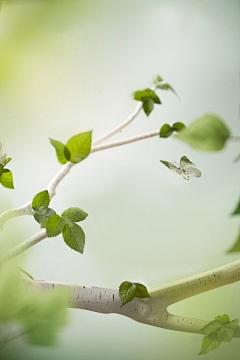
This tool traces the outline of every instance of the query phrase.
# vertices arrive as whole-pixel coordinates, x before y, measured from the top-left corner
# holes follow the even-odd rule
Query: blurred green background
[[[152,79],[159,74],[174,87],[182,101],[169,92],[157,92],[164,105],[157,106],[148,119],[142,112],[133,123],[113,139],[117,139],[158,129],[162,124],[180,121],[187,124],[208,112],[213,112],[223,118],[234,135],[240,135],[239,122],[239,48],[240,6],[238,0],[84,0],[1,1],[0,24],[0,115],[1,123],[0,140],[5,143],[5,152],[13,159],[9,166],[14,175],[15,191],[0,187],[1,210],[22,205],[44,189],[60,167],[48,137],[64,142],[75,134],[93,129],[93,137],[97,138],[121,122],[134,110],[136,103],[132,99],[132,92],[149,86]],[[239,153],[239,142],[229,142],[224,150],[216,153],[197,152],[174,138],[166,139],[154,138],[96,153],[74,168],[57,189],[57,195],[50,205],[59,213],[71,206],[78,206],[90,214],[82,225],[86,235],[84,255],[76,254],[66,246],[61,237],[46,239],[30,250],[22,266],[36,279],[51,280],[114,288],[126,280],[144,283],[150,288],[206,271],[238,259],[238,254],[225,254],[238,236],[239,219],[229,217],[239,199],[239,164],[232,161]],[[202,336],[170,331],[141,324],[117,315],[106,315],[78,310],[69,310],[70,324],[64,327],[59,337],[59,346],[50,348],[26,345],[21,339],[1,349],[0,359],[23,360],[91,360],[196,359],[201,346]],[[227,313],[231,319],[240,318],[240,285],[236,283],[181,302],[170,307],[169,311],[178,315],[203,318],[210,321],[217,315]],[[40,226],[29,217],[9,220],[1,234],[1,253],[9,248],[8,237],[17,244],[38,231]],[[159,160],[178,161],[185,154],[202,172],[202,178],[185,181],[162,165]],[[206,356],[212,360],[239,359],[239,340],[233,339],[230,345],[226,344]]]

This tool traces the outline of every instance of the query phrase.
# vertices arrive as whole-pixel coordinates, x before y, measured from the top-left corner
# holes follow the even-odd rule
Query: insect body
[[[161,162],[171,170],[182,176],[185,180],[189,180],[189,175],[195,176],[195,177],[199,178],[201,175],[201,173],[199,169],[195,168],[196,165],[191,162],[190,161],[186,156],[183,156],[180,160],[180,167],[176,162],[172,163],[166,161],[160,160],[160,162]]]

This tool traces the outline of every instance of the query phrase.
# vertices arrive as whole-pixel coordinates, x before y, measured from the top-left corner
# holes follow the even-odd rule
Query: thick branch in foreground
[[[168,306],[185,299],[216,288],[233,283],[240,280],[240,260],[238,260],[213,270],[154,289],[149,292],[152,298],[137,298],[123,306],[119,296],[118,289],[109,289],[68,284],[55,282],[41,281],[27,281],[29,290],[34,291],[35,288],[41,288],[51,290],[58,288],[62,288],[69,291],[69,307],[88,310],[106,314],[115,313],[126,316],[136,321],[154,326],[172,330],[194,333],[204,335],[199,331],[210,321],[179,316],[171,314],[167,311]],[[240,325],[234,331],[234,337],[240,337]]]

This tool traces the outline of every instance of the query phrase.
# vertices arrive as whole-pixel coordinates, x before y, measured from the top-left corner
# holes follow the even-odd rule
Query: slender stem
[[[169,284],[164,285],[158,288],[149,291],[151,298],[137,298],[123,306],[119,297],[118,289],[109,289],[62,283],[45,281],[26,281],[33,288],[41,288],[49,290],[53,290],[57,288],[62,288],[69,291],[69,307],[88,310],[106,314],[115,313],[126,316],[136,321],[150,325],[172,330],[201,334],[200,329],[210,321],[184,317],[171,314],[167,311],[168,306],[177,302],[196,295],[240,280],[240,260],[236,261],[223,266],[201,274]],[[234,337],[240,337],[240,327],[238,326],[234,331]]]
[[[140,135],[135,136],[125,139],[113,142],[109,144],[98,146],[96,146],[92,147],[91,153],[118,146],[123,145],[134,142],[140,140],[149,138],[154,136],[158,136],[159,134],[159,130],[157,130],[152,132]]]
[[[8,261],[18,256],[31,247],[47,237],[46,230],[44,229],[27,239],[23,242],[6,253],[2,255],[0,255],[0,263],[3,263]]]
[[[143,104],[142,102],[138,102],[138,103],[134,111],[128,116],[126,120],[125,120],[120,124],[102,136],[96,139],[92,144],[94,147],[107,140],[111,137],[119,132],[120,132],[128,125],[132,122],[139,113],[141,111]],[[152,91],[155,91],[157,86],[156,85],[151,88]],[[160,83],[162,84],[166,83],[164,82]]]

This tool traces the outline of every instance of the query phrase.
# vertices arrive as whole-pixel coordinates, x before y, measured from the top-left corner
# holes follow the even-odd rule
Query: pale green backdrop
[[[95,139],[121,122],[134,110],[136,103],[132,99],[132,92],[149,86],[152,79],[159,74],[171,84],[180,96],[181,102],[171,92],[159,92],[163,105],[157,106],[148,119],[143,113],[114,140],[159,129],[162,124],[181,121],[187,124],[208,112],[212,112],[222,117],[234,135],[240,135],[239,114],[240,7],[238,0],[154,0],[20,1],[2,1],[0,16],[0,113],[0,141],[5,142],[5,150],[13,159],[10,167],[14,176],[15,190],[0,189],[1,209],[22,205],[47,186],[48,182],[60,167],[48,138],[52,138],[66,143],[71,136],[92,129]],[[61,236],[45,240],[30,250],[24,267],[34,278],[116,288],[123,280],[142,282],[150,288],[209,270],[238,259],[240,254],[227,255],[226,251],[234,242],[239,232],[239,218],[229,216],[239,200],[239,164],[232,161],[239,153],[239,142],[229,142],[223,151],[215,153],[199,153],[176,139],[152,139],[96,153],[74,168],[57,189],[57,194],[51,205],[59,213],[71,206],[78,206],[90,214],[82,224],[86,237],[84,255],[73,252],[65,245]],[[29,346],[20,340],[2,349],[0,358],[15,360],[144,360],[197,359],[202,337],[147,326],[117,315],[105,315],[78,310],[69,310],[69,323],[60,334],[60,347],[49,348]],[[233,319],[240,318],[240,284],[236,283],[184,301],[169,308],[172,313],[212,320],[215,316],[226,313]],[[9,247],[3,240],[12,236],[16,245],[39,230],[38,224],[30,218],[10,219],[1,235],[1,252]],[[162,165],[159,160],[178,161],[185,154],[202,172],[202,178],[185,181]],[[225,344],[205,357],[212,360],[239,359],[240,341],[234,338],[230,345]]]

